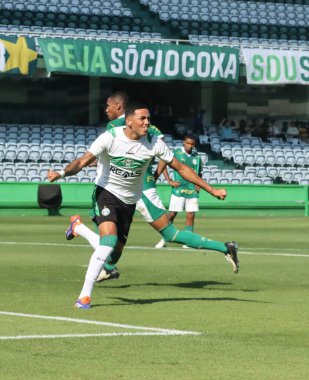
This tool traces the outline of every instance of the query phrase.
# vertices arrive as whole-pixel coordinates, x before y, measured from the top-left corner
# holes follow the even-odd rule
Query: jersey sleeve
[[[198,171],[197,173],[201,178],[202,174],[203,166],[201,156],[199,155],[197,155],[199,161],[198,162]]]
[[[93,142],[88,150],[91,153],[96,156],[100,155],[103,151],[104,151],[111,145],[113,137],[111,133],[109,132],[105,132],[102,134]]]
[[[174,154],[167,145],[161,138],[158,138],[156,143],[157,147],[157,151],[156,156],[163,161],[167,163],[169,163],[173,160]]]
[[[151,136],[156,136],[163,139],[164,135],[156,126],[151,124],[148,128],[148,132],[150,135]]]
[[[175,150],[174,154],[176,158],[177,158],[180,162],[183,155],[182,149],[179,149],[179,148]]]

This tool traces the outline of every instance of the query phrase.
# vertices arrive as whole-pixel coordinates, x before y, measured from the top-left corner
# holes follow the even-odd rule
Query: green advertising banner
[[[33,75],[36,69],[37,61],[37,54],[35,46],[35,42],[33,38],[19,37],[12,37],[4,36],[0,35],[0,74]]]
[[[280,50],[262,49],[249,49],[243,48],[242,51],[245,61],[247,76],[247,84],[270,84],[272,85],[277,84],[298,84],[309,85],[309,51]]]
[[[239,68],[239,49],[226,47],[202,46],[150,44],[67,39],[47,38],[39,38],[39,44],[42,50],[46,66],[49,73],[53,71],[75,73],[80,75],[114,77],[121,78],[173,80],[223,81],[233,83],[238,82]]]

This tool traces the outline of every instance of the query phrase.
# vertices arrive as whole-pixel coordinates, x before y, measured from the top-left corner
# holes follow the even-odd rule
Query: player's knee
[[[178,231],[172,223],[169,224],[169,225],[162,230],[161,229],[160,233],[166,242],[170,242],[174,241],[178,232]]]
[[[118,241],[118,237],[115,235],[105,235],[100,238],[100,245],[103,246],[108,246],[114,248],[116,247]]]

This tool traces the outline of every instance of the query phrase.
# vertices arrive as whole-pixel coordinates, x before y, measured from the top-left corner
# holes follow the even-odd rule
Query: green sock
[[[110,264],[106,262],[105,261],[104,268],[104,269],[108,270],[112,270],[115,269],[116,265],[114,264]]]
[[[160,232],[163,237],[165,241],[168,241],[181,244],[184,244],[190,247],[200,249],[206,249],[210,250],[219,251],[223,253],[227,253],[227,249],[224,243],[209,239],[192,232],[177,230],[173,224],[171,224],[165,228]]]
[[[104,268],[108,270],[113,270],[116,266],[116,264],[119,260],[122,254],[122,252],[113,251],[108,257],[106,260],[105,265],[104,263]]]
[[[184,229],[184,231],[193,232],[194,231],[194,227],[192,226],[190,226],[186,225]]]

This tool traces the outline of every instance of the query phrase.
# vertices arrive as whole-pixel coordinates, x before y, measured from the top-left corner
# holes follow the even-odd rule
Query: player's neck
[[[138,135],[138,134],[127,127],[125,129],[124,127],[124,132],[125,136],[131,140],[138,140],[142,137]]]

